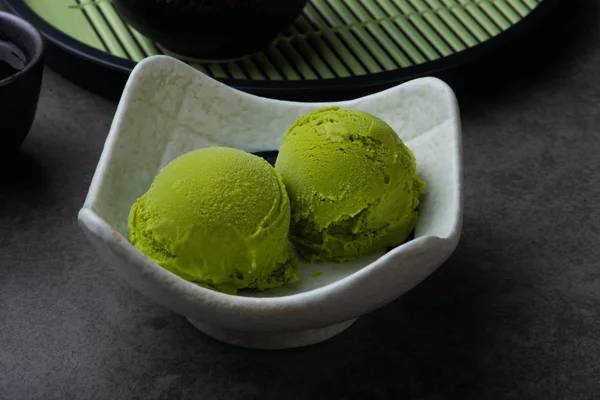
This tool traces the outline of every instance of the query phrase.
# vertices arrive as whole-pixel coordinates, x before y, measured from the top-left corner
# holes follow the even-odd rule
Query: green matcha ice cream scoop
[[[398,245],[405,241],[417,223],[419,198],[426,184],[416,177],[416,160],[414,155],[387,123],[366,112],[341,109],[337,107],[327,107],[301,117],[288,130],[280,147],[275,167],[282,177],[290,198],[292,210],[291,239],[303,256],[312,261],[348,261],[379,249]]]
[[[298,275],[293,266],[295,262],[291,255],[288,235],[290,220],[290,202],[280,176],[273,167],[260,157],[236,149],[216,147],[192,151],[177,158],[162,169],[147,192],[137,200],[131,209],[128,222],[130,242],[159,265],[187,280],[219,291],[234,294],[240,289],[248,288],[261,290],[280,286],[298,280]]]

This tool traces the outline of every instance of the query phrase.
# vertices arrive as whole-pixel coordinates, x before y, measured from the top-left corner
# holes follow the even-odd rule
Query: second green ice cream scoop
[[[291,239],[302,255],[312,261],[348,261],[379,249],[398,245],[405,241],[417,223],[419,198],[425,187],[425,183],[416,177],[416,160],[414,154],[403,142],[392,128],[382,120],[366,112],[327,107],[308,114],[297,120],[288,130],[280,147],[275,167],[282,177],[290,198],[292,210]]]

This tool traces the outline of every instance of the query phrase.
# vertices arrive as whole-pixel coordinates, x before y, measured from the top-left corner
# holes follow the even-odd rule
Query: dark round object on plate
[[[166,49],[178,54],[206,60],[223,60],[239,58],[263,49],[285,28],[291,24],[302,12],[308,0],[113,0],[114,6],[119,14],[134,28]]]
[[[29,132],[34,120],[39,99],[43,70],[44,48],[44,42],[38,30],[29,23],[18,17],[8,13],[0,11],[0,153],[17,149],[22,143]]]

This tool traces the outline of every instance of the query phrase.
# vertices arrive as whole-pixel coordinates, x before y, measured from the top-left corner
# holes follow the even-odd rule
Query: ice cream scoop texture
[[[419,196],[425,190],[425,183],[416,177],[416,160],[413,153],[386,122],[369,113],[331,106],[314,111],[298,119],[288,130],[281,144],[275,167],[282,177],[291,201],[292,218],[290,235],[293,243],[303,256],[312,261],[348,261],[376,250],[398,245],[405,241],[417,223],[418,215]]]
[[[291,254],[288,238],[290,219],[290,206],[285,187],[278,172],[262,158],[240,150],[222,147],[212,147],[189,152],[175,159],[162,169],[146,193],[141,196],[131,208],[128,221],[130,242],[158,264],[186,280],[220,291],[234,294],[241,289],[248,288],[261,290],[281,286],[298,280],[298,275],[294,268],[295,261]]]

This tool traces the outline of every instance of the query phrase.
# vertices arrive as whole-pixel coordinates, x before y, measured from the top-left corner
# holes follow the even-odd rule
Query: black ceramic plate
[[[414,78],[427,75],[435,76],[478,58],[512,40],[542,19],[557,0],[311,0],[299,19],[262,52],[237,61],[227,62],[203,62],[176,56],[201,71],[233,87],[266,97],[312,100],[331,100],[363,95]],[[6,8],[36,25],[48,40],[48,64],[64,76],[93,91],[117,100],[129,74],[137,62],[148,56],[165,53],[159,46],[147,39],[126,24],[115,11],[109,0],[4,0]]]

